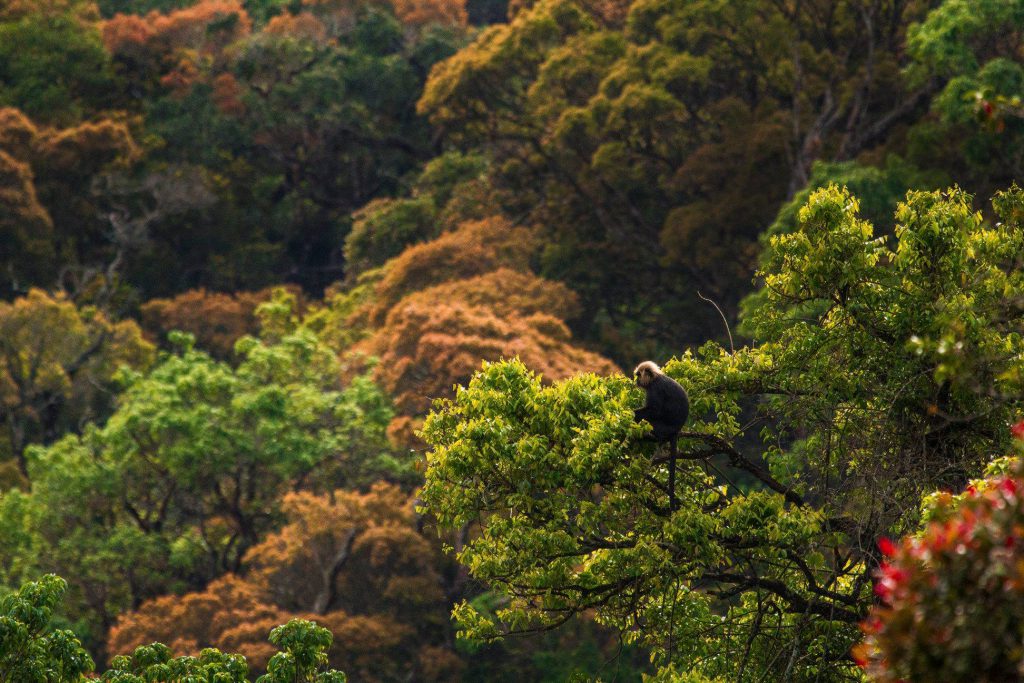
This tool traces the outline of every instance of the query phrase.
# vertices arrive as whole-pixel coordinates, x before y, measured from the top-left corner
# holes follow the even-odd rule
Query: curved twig
[[[730,346],[730,352],[734,354],[735,352],[733,337],[732,338],[731,330],[726,317],[718,305],[713,300],[702,295],[698,289],[697,293],[698,297],[707,302],[712,304],[716,309],[721,317],[725,326],[728,335]]]

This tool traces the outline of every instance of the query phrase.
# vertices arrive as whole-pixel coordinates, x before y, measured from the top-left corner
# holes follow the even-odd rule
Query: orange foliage
[[[423,425],[423,418],[404,415],[397,415],[389,424],[387,430],[387,434],[390,441],[395,444],[407,445],[411,447],[418,443],[418,437],[416,433]]]
[[[516,271],[505,267],[500,267],[495,270],[472,278],[447,282],[411,296],[406,300],[411,301],[418,297],[433,297],[440,301],[456,301],[475,307],[487,307],[500,317],[529,316],[544,314],[563,320],[572,318],[579,314],[578,296],[565,285],[539,278],[530,273]]]
[[[484,220],[465,223],[457,230],[444,234],[432,241],[412,246],[388,263],[386,274],[375,290],[375,305],[368,311],[370,324],[381,325],[389,312],[404,296],[444,282],[481,275],[500,268],[507,268],[525,272],[529,272],[529,260],[537,241],[527,228],[513,226],[506,218],[493,217]]]
[[[420,26],[433,23],[464,26],[467,22],[466,0],[391,0],[396,17],[404,24]]]
[[[141,331],[133,321],[112,322],[96,309],[80,309],[63,296],[51,296],[40,289],[31,289],[28,294],[9,303],[0,300],[0,408],[4,413],[5,429],[0,440],[0,452],[15,454],[24,470],[24,450],[27,444],[52,441],[72,428],[103,416],[110,398],[114,378],[122,365],[145,369],[152,359],[152,347],[142,339]]]
[[[169,46],[188,47],[210,51],[221,48],[251,33],[252,21],[240,0],[202,0],[193,6],[164,15],[153,11],[145,17],[152,27],[154,37]]]
[[[286,621],[289,617],[286,613],[266,603],[262,590],[257,586],[235,575],[228,575],[210,583],[205,591],[181,596],[169,595],[148,602],[138,612],[123,616],[111,630],[107,639],[110,653],[128,653],[136,646],[158,641],[167,645],[177,654],[198,654],[202,648],[221,645],[224,633],[233,630],[240,624],[259,625],[260,631],[252,641],[242,642],[236,637],[233,650],[245,655],[256,666],[264,665],[274,651],[272,647],[263,647],[270,628]]]
[[[38,200],[30,167],[0,149],[0,267],[13,273],[15,264],[28,275],[41,272],[45,262],[52,254],[51,238],[53,225],[50,215]]]
[[[445,646],[443,631],[447,616],[436,552],[416,528],[411,502],[397,487],[378,482],[368,493],[340,490],[327,497],[298,492],[286,496],[283,507],[288,523],[278,532],[250,550],[246,560],[253,567],[247,577],[227,576],[211,583],[204,592],[158,598],[142,605],[138,611],[122,616],[109,634],[109,652],[127,652],[137,645],[160,639],[181,655],[210,646],[245,654],[256,668],[263,668],[272,650],[264,641],[269,628],[296,616],[314,620],[331,630],[335,640],[329,654],[332,666],[344,669],[355,680],[375,681],[408,678],[427,681],[456,679],[460,662]]]
[[[431,545],[416,530],[412,503],[404,492],[393,485],[377,482],[368,493],[340,490],[329,498],[308,493],[293,493],[285,497],[282,508],[291,522],[280,531],[250,550],[245,560],[253,566],[251,578],[267,588],[276,603],[290,608],[325,613],[342,604],[350,612],[367,613],[384,609],[394,612],[403,607],[437,603],[443,599],[439,578],[433,566],[437,558]]]
[[[182,97],[186,96],[194,84],[200,80],[201,73],[191,56],[185,56],[167,73],[159,79],[160,84],[177,97]]]
[[[135,142],[125,122],[103,119],[98,121],[85,123],[66,129],[42,129],[34,142],[35,153],[48,169],[66,171],[81,176],[94,174],[111,163],[127,165],[141,158],[143,152]]]
[[[200,65],[211,61],[215,64],[222,62],[224,48],[250,34],[252,27],[251,19],[239,0],[201,0],[193,6],[165,14],[154,11],[143,17],[119,14],[102,24],[101,33],[105,46],[116,58],[135,64],[133,72],[142,69],[156,72],[160,84],[178,94],[186,93],[201,76]]]
[[[558,380],[584,371],[610,373],[618,370],[609,360],[572,345],[571,335],[562,318],[576,309],[576,299],[572,292],[559,283],[545,281],[532,275],[501,269],[485,275],[435,286],[408,296],[392,309],[378,331],[357,348],[380,358],[376,380],[395,397],[396,409],[407,414],[425,413],[433,398],[451,395],[453,385],[467,382],[483,360],[493,361],[515,356],[550,380]]]
[[[38,201],[35,190],[31,168],[0,149],[0,234],[12,244],[46,239],[46,235],[52,228],[52,221],[46,210]]]
[[[63,129],[37,126],[19,110],[14,108],[0,108],[0,147],[10,155],[33,166],[43,167],[47,172],[85,176],[92,174],[112,163],[126,165],[140,158],[143,152],[135,142],[126,123],[109,119],[102,119]]]
[[[384,615],[367,616],[353,615],[338,611],[313,619],[329,629],[335,637],[329,652],[330,662],[344,662],[345,670],[354,681],[382,681],[401,680],[408,676],[408,670],[413,668],[415,662],[407,660],[405,653],[400,654],[402,642],[414,636],[413,626]],[[413,680],[430,680],[417,677]],[[452,680],[447,678],[434,680]]]
[[[89,188],[97,173],[112,165],[127,166],[142,156],[125,122],[103,119],[63,129],[37,126],[18,109],[0,107],[0,269],[5,273],[4,279],[12,284],[51,282],[56,278],[58,268],[54,261],[61,248],[60,240],[75,241],[79,247],[91,238],[106,239],[96,228],[101,210],[90,197]]]
[[[104,44],[110,52],[116,54],[130,51],[133,47],[142,45],[153,37],[154,31],[151,25],[140,16],[129,14],[119,14],[103,23],[101,33]]]
[[[156,47],[168,51],[178,48],[189,48],[206,52],[215,51],[250,33],[252,25],[251,19],[239,0],[202,0],[193,6],[165,14],[153,11],[143,17],[120,14],[103,23],[102,32],[104,43],[109,51],[115,54],[131,49],[135,46],[150,43]]]
[[[39,133],[38,128],[19,110],[11,108],[0,108],[0,240],[18,251],[25,250],[33,251],[44,250],[53,226],[50,215],[38,200],[32,169],[28,162],[31,156],[32,147]],[[6,258],[15,258],[19,254],[5,253],[9,250],[0,245],[0,255]],[[35,249],[29,249],[29,244],[35,244]]]
[[[424,414],[434,399],[451,395],[454,385],[467,382],[483,360],[517,357],[550,380],[557,380],[584,371],[607,373],[618,371],[611,361],[574,345],[565,321],[579,314],[577,296],[564,285],[542,279],[530,272],[529,261],[537,246],[533,232],[499,217],[469,222],[431,241],[412,246],[386,264],[369,303],[349,317],[348,325],[368,327],[370,335],[352,347],[354,355],[376,356],[381,361],[375,370],[375,380],[392,395],[399,413],[389,428],[389,435],[400,444],[417,445],[412,435],[419,424],[416,416]]]
[[[327,41],[327,29],[321,21],[310,13],[293,14],[285,13],[274,17],[270,20],[264,29],[265,33],[276,35],[289,36],[312,41],[318,44],[322,44]]]
[[[173,329],[188,332],[195,336],[198,347],[219,358],[227,358],[232,355],[235,342],[244,335],[255,334],[260,330],[255,311],[258,305],[272,298],[274,287],[254,292],[240,291],[229,294],[208,292],[204,289],[190,290],[169,299],[152,299],[141,306],[142,327],[151,338],[162,339]],[[297,287],[287,287],[293,295],[300,298],[301,294]]]

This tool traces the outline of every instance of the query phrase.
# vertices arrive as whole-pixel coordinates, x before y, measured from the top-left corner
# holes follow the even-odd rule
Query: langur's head
[[[652,361],[644,361],[638,365],[634,371],[634,378],[637,385],[644,388],[648,387],[656,376],[663,374],[657,364]]]

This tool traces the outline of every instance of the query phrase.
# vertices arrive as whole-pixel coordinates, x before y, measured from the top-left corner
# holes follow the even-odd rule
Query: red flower
[[[909,571],[899,566],[883,562],[879,567],[879,571],[884,581],[891,581],[894,585],[902,582],[910,576]]]
[[[1021,420],[1011,427],[1011,432],[1014,437],[1018,439],[1024,439],[1024,420]]]
[[[897,549],[896,546],[892,540],[886,537],[881,537],[878,542],[878,546],[881,552],[887,557],[892,557],[895,553]]]

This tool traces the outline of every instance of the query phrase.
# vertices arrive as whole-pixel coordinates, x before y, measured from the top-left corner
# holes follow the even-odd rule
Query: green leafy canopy
[[[553,627],[584,612],[649,647],[661,665],[732,680],[845,680],[858,678],[848,654],[871,598],[871,574],[879,560],[875,539],[909,531],[917,524],[922,495],[937,488],[959,486],[983,470],[987,457],[1008,447],[1008,423],[1020,411],[1024,232],[1024,194],[1016,187],[993,200],[999,223],[985,223],[963,191],[911,192],[897,210],[894,238],[880,237],[858,214],[858,200],[845,190],[832,185],[811,194],[792,233],[776,235],[761,274],[763,289],[749,307],[745,323],[758,341],[731,353],[712,343],[667,362],[665,370],[690,390],[693,417],[680,442],[677,511],[667,509],[666,454],[638,440],[646,427],[632,421],[642,395],[626,378],[585,375],[547,386],[518,360],[489,364],[452,400],[439,403],[426,422],[423,435],[431,446],[422,503],[446,525],[476,529],[458,556],[474,577],[493,586],[498,598],[490,609],[463,603],[453,610],[464,638],[487,640],[513,633]]]

